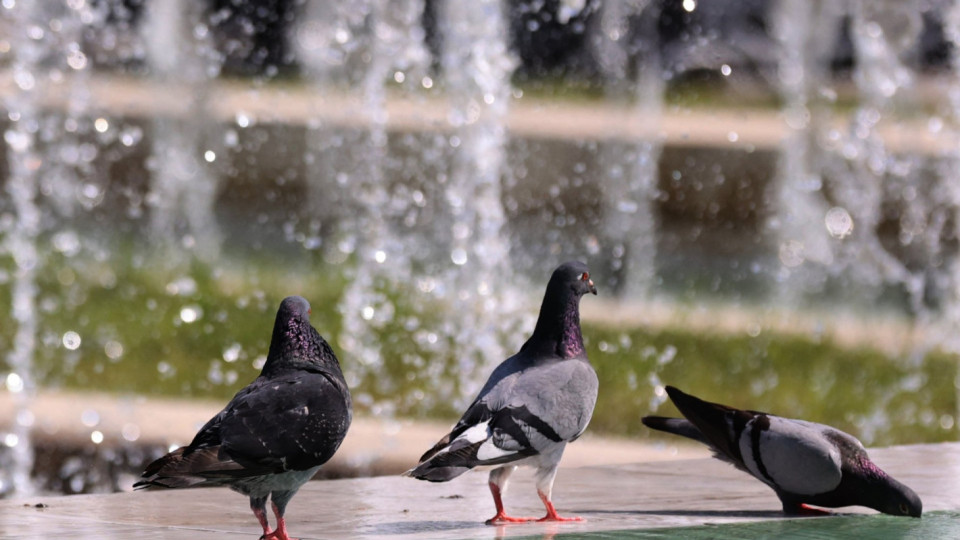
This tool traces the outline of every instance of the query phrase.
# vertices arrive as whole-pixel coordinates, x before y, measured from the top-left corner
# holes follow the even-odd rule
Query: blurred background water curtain
[[[957,439],[960,183],[960,2],[926,0],[716,0],[261,0],[1,0],[0,7],[3,196],[0,200],[0,377],[11,414],[0,420],[0,494],[29,494],[33,489],[104,490],[77,461],[46,472],[40,465],[46,443],[67,444],[35,414],[35,402],[49,392],[107,392],[136,405],[136,396],[229,397],[263,366],[275,307],[289,293],[312,301],[315,326],[335,345],[362,415],[449,419],[478,389],[489,369],[521,344],[533,325],[546,278],[557,263],[573,258],[589,261],[601,295],[582,302],[589,352],[601,376],[602,393],[592,431],[647,437],[638,417],[663,405],[665,382],[720,401],[833,423],[876,445]],[[140,425],[115,436],[97,431],[98,413],[78,403],[77,419],[93,434],[75,450],[135,460]]]

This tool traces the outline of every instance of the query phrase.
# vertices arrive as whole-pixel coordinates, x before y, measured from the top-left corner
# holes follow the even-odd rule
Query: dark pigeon
[[[716,457],[750,474],[773,489],[781,500],[784,513],[792,515],[818,513],[805,505],[825,507],[864,506],[892,515],[921,517],[922,503],[914,491],[889,476],[870,460],[862,444],[855,437],[826,425],[800,420],[788,419],[761,412],[737,409],[701,400],[667,385],[667,393],[686,419],[649,416],[641,419],[648,427],[694,439],[709,446]]]
[[[270,540],[288,540],[283,514],[287,504],[294,495],[338,449],[351,423],[351,398],[334,351],[309,323],[310,306],[304,298],[293,296],[283,300],[278,311],[267,360],[259,377],[237,393],[225,408],[200,429],[191,443],[160,458],[147,466],[135,488],[180,488],[202,486],[226,486],[249,497],[251,508],[263,528],[263,538]],[[272,498],[272,506],[277,522],[275,531],[270,530],[265,507],[268,496]]]
[[[597,293],[584,263],[570,262],[556,268],[548,284],[534,333],[518,352],[496,368],[476,398],[452,430],[421,457],[419,465],[404,474],[415,478],[436,482],[448,481],[477,466],[494,466],[488,478],[497,513],[487,524],[529,521],[535,518],[516,518],[505,515],[501,497],[511,473],[520,465],[536,467],[537,491],[548,512],[541,521],[578,521],[582,518],[564,518],[558,515],[551,500],[552,487],[559,462],[566,444],[577,439],[585,430],[591,418],[597,396],[598,379],[586,356],[579,321],[579,300],[586,292]]]

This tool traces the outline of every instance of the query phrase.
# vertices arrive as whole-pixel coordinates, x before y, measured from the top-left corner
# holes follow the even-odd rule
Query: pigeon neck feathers
[[[538,320],[533,334],[521,350],[528,349],[532,352],[550,352],[563,359],[586,357],[580,324],[579,307],[580,299],[586,290],[581,277],[586,275],[586,266],[581,263],[567,263],[556,270],[548,284],[541,307]]]
[[[328,368],[332,365],[339,368],[335,355],[329,345],[311,325],[309,319],[310,308],[305,299],[298,297],[288,297],[282,302],[277,314],[267,359],[262,372],[267,375],[288,369]]]

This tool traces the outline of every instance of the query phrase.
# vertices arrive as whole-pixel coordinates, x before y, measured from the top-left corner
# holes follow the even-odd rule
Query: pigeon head
[[[574,295],[578,298],[589,292],[595,295],[597,294],[597,290],[590,276],[589,270],[586,264],[578,261],[572,261],[560,265],[554,272],[548,285],[548,295],[552,289],[557,289],[556,294],[561,294],[562,288],[568,288],[573,291]]]
[[[921,517],[922,511],[922,502],[917,494],[910,488],[889,476],[871,461],[865,460],[856,466],[857,470],[856,474],[860,477],[863,484],[860,491],[867,499],[863,505],[889,515],[902,516]]]
[[[536,327],[533,334],[523,348],[530,346],[540,350],[551,350],[562,358],[571,358],[585,355],[579,317],[579,302],[581,297],[588,292],[596,294],[597,290],[590,277],[588,267],[583,262],[573,261],[560,265],[553,273],[547,286]]]
[[[262,371],[266,372],[284,367],[295,367],[301,364],[323,362],[335,357],[329,346],[311,325],[309,318],[311,311],[310,305],[304,298],[297,296],[289,296],[282,301],[278,309],[267,360]]]

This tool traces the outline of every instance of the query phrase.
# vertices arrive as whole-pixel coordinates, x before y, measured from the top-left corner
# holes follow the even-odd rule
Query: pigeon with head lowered
[[[304,298],[293,296],[283,299],[278,311],[267,359],[260,375],[249,385],[238,392],[225,408],[202,427],[191,443],[160,458],[147,466],[135,488],[179,488],[199,486],[226,486],[249,497],[251,508],[264,530],[262,538],[269,540],[287,540],[288,536],[283,516],[287,504],[294,495],[338,449],[351,423],[351,398],[335,353],[309,322],[310,306]],[[277,521],[275,530],[270,529],[265,506],[269,497]]]
[[[822,507],[865,506],[887,514],[920,517],[922,512],[922,502],[913,490],[892,478],[871,461],[859,440],[846,433],[826,425],[800,420],[784,418],[757,411],[741,410],[702,400],[667,385],[666,391],[685,419],[649,416],[641,419],[648,427],[694,439],[709,446],[717,458],[730,463],[771,487],[781,500],[784,513],[791,514],[817,513],[808,504]]]
[[[598,379],[586,356],[579,321],[579,301],[586,292],[597,294],[586,265],[579,262],[568,262],[555,270],[548,284],[534,333],[518,352],[498,366],[452,431],[422,456],[419,464],[404,475],[435,482],[448,481],[477,466],[494,466],[489,476],[489,485],[497,513],[488,524],[529,521],[534,518],[516,518],[505,515],[501,497],[511,473],[520,465],[536,467],[537,491],[547,511],[542,521],[581,520],[558,516],[551,499],[552,488],[557,468],[566,444],[580,437],[590,421],[597,397]]]

